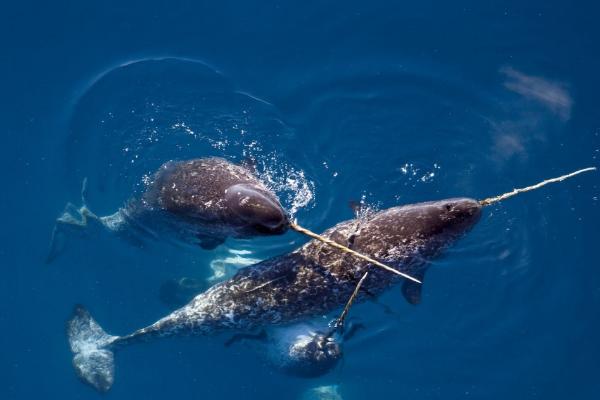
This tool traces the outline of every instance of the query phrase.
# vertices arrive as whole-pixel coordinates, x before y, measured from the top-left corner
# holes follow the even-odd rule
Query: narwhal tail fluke
[[[45,261],[48,265],[58,258],[65,251],[69,239],[73,236],[85,236],[88,232],[91,224],[102,225],[101,219],[89,210],[87,206],[87,178],[84,178],[81,190],[81,207],[77,207],[73,204],[69,202],[65,207],[62,213],[57,219],[52,232],[49,250]]]
[[[119,336],[112,336],[106,333],[83,306],[77,305],[74,310],[73,314],[67,325],[67,330],[70,347],[73,354],[73,365],[79,377],[86,383],[92,386],[100,392],[105,392],[110,389],[114,381],[114,356],[111,345]]]
[[[65,250],[69,241],[72,237],[84,237],[89,234],[90,227],[90,223],[95,222],[101,226],[101,220],[85,206],[78,208],[69,202],[63,212],[57,219],[53,229],[48,254],[46,258],[46,263],[49,264],[58,258]]]

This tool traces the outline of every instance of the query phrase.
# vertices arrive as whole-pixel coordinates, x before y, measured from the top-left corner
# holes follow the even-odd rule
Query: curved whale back
[[[276,196],[248,169],[221,158],[212,157],[178,162],[169,162],[160,167],[156,173],[153,182],[143,196],[143,203],[153,209],[163,211],[178,218],[185,223],[203,225],[210,236],[229,235],[240,237],[268,234],[279,234],[285,232],[287,228],[286,214]]]
[[[227,329],[251,329],[262,325],[294,322],[306,317],[326,314],[344,305],[367,269],[370,273],[363,286],[365,290],[358,294],[357,301],[365,300],[365,294],[378,295],[401,278],[389,272],[372,267],[369,263],[352,257],[313,239],[296,251],[243,268],[230,280],[217,285],[196,297],[187,305],[153,325],[144,334],[152,332],[185,331],[201,334]],[[326,231],[323,236],[394,266],[402,272],[410,273],[423,267],[428,260],[471,228],[479,220],[480,206],[476,201],[468,199],[451,199],[444,201],[418,204],[391,208],[377,213],[366,221],[356,220],[345,221]]]

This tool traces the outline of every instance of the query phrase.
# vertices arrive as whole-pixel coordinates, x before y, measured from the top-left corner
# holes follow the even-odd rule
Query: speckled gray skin
[[[150,326],[133,334],[129,338],[136,338],[142,335],[206,334],[225,329],[245,330],[268,324],[290,323],[308,317],[325,314],[345,304],[361,276],[368,267],[371,273],[362,287],[370,294],[377,296],[400,278],[388,272],[372,267],[367,263],[333,249],[314,239],[294,252],[244,268],[230,280],[216,285],[193,299],[190,303]],[[376,214],[368,221],[354,220],[343,222],[326,231],[324,235],[355,250],[380,260],[406,273],[415,275],[423,269],[427,260],[432,258],[444,247],[463,234],[479,218],[480,206],[476,201],[458,199],[392,208]],[[356,300],[365,300],[364,292]]]
[[[343,306],[351,294],[357,282],[368,268],[370,272],[356,301],[360,301],[378,295],[402,278],[313,240],[293,252],[258,263],[242,269],[231,279],[216,285],[196,297],[188,304],[149,326],[126,336],[119,337],[106,335],[93,341],[104,343],[97,349],[105,351],[142,340],[177,335],[207,335],[226,330],[244,331],[267,325],[292,323],[304,319],[329,313]],[[421,275],[427,261],[471,228],[479,219],[481,207],[474,199],[452,199],[391,208],[372,215],[368,220],[352,220],[341,223],[326,231],[323,235],[379,260],[406,273]],[[82,317],[78,312],[72,320],[77,328],[85,318],[93,321],[89,315]],[[70,330],[71,343],[82,336],[78,329]]]
[[[125,229],[141,229],[155,235],[165,232],[185,242],[196,242],[209,248],[228,237],[244,238],[259,235],[284,233],[287,228],[287,216],[275,195],[247,168],[231,163],[224,159],[213,157],[177,162],[168,162],[161,166],[154,176],[153,181],[140,200],[130,202],[125,208],[120,211],[126,224]]]
[[[100,217],[91,212],[85,204],[79,209],[69,204],[57,222],[48,261],[52,261],[62,251],[60,235],[67,231],[89,231],[93,226],[113,233],[137,244],[153,239],[176,243],[197,245],[206,249],[212,249],[224,242],[227,237],[243,238],[260,235],[274,235],[284,233],[288,227],[287,216],[277,198],[253,173],[250,168],[234,164],[222,158],[212,157],[164,163],[154,175],[152,181],[141,198],[131,200],[114,214]]]

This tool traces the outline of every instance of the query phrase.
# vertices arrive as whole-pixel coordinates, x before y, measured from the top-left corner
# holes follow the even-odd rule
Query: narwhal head
[[[363,225],[360,236],[355,239],[356,250],[370,251],[384,245],[394,249],[398,246],[410,246],[416,243],[423,253],[433,253],[468,232],[479,220],[481,213],[481,205],[476,200],[465,198],[452,198],[438,201],[419,203],[388,209],[376,214],[367,224]]]
[[[481,213],[481,206],[478,201],[467,198],[451,198],[449,199],[415,204],[399,208],[399,213],[395,214],[400,220],[400,228],[403,232],[403,236],[411,236],[420,238],[426,240],[431,240],[449,242],[461,236],[470,230],[479,220]]]
[[[310,333],[297,336],[287,349],[286,361],[282,369],[289,374],[301,377],[317,377],[325,374],[334,368],[342,358],[342,350],[339,341],[335,336],[311,331]]]
[[[226,206],[231,213],[239,218],[243,226],[242,228],[245,235],[275,235],[285,233],[289,226],[289,221],[286,213],[281,205],[274,195],[263,189],[255,185],[244,183],[230,186],[225,191],[225,202]]]
[[[481,206],[478,201],[468,198],[451,198],[422,204],[422,211],[427,225],[425,230],[432,234],[444,234],[452,236],[460,236],[470,230],[479,220],[481,213]]]

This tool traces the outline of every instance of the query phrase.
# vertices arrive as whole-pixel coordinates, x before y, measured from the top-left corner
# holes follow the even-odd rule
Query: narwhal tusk
[[[344,308],[342,312],[338,318],[335,322],[333,328],[338,329],[342,327],[349,310],[358,294],[359,290],[368,275],[366,271],[359,281]]]
[[[330,246],[340,250],[347,253],[354,255],[356,257],[369,262],[383,269],[401,276],[405,278],[415,282],[421,284],[422,282],[411,276],[401,272],[378,261],[372,258],[357,252],[332,240],[320,235],[300,226],[295,222],[291,220],[290,226],[293,230],[306,235],[312,238],[320,241]]]
[[[567,179],[584,172],[592,171],[596,170],[596,167],[589,167],[559,177],[548,179],[534,185],[523,188],[514,189],[510,192],[497,196],[484,199],[479,201],[481,206],[486,206],[502,201],[506,199],[514,196],[520,193],[526,192],[534,190],[551,183],[560,182]]]

